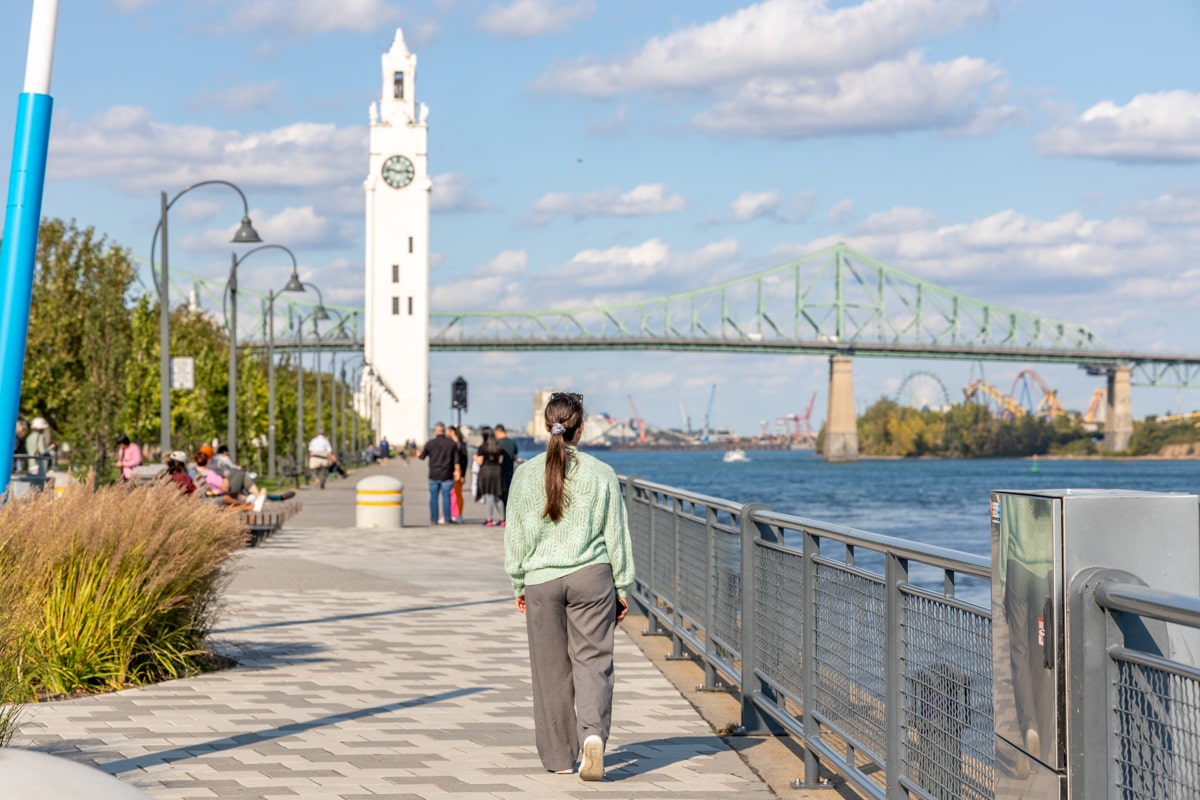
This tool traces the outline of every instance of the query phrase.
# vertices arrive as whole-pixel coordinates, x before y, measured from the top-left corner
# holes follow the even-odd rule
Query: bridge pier
[[[852,359],[848,356],[831,356],[830,361],[829,401],[822,456],[828,461],[856,461],[859,456],[852,378]]]
[[[1107,370],[1107,392],[1105,426],[1103,445],[1104,449],[1111,452],[1120,452],[1128,449],[1132,435],[1133,429],[1131,394],[1131,365],[1121,365]]]

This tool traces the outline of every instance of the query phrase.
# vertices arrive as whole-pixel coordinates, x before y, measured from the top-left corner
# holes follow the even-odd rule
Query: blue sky
[[[1200,6],[1185,0],[1132,4],[1115,0],[766,0],[759,2],[580,0],[433,0],[421,3],[350,0],[99,0],[62,4],[53,89],[56,106],[44,214],[88,224],[147,259],[160,196],[212,177],[233,180],[245,190],[263,239],[290,247],[329,302],[360,308],[367,108],[380,89],[379,60],[399,25],[419,60],[415,93],[428,106],[433,199],[431,279],[434,309],[536,309],[659,296],[770,267],[841,239],[880,260],[969,296],[1090,326],[1114,349],[1196,353],[1200,239]],[[434,354],[432,417],[449,417],[449,384],[460,373],[471,383],[471,422],[520,424],[529,418],[533,388],[582,390],[592,410],[627,416],[629,394],[652,423],[678,426],[680,393],[696,421],[717,384],[713,422],[750,433],[818,397],[813,422],[824,419],[828,365],[823,358],[623,353],[602,354]],[[171,212],[172,267],[209,280],[200,301],[218,309],[239,209],[233,192],[195,190]],[[31,2],[6,3],[0,33],[0,155],[8,162],[16,94],[21,90]],[[859,407],[896,391],[906,375],[922,369],[938,374],[955,400],[978,364],[860,359],[854,365]],[[1069,408],[1085,408],[1098,381],[1074,367],[1035,367]],[[242,287],[263,291],[283,284],[289,265],[264,252],[241,268]],[[1135,415],[1200,405],[1195,392],[1134,387]],[[986,379],[1006,389],[1025,365],[988,363]],[[582,262],[596,265],[604,284],[573,282]]]

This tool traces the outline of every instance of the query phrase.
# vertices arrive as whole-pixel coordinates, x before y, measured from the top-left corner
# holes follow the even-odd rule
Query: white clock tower
[[[398,444],[410,439],[422,444],[429,435],[429,375],[428,338],[430,181],[427,163],[427,107],[415,101],[416,56],[410,53],[398,28],[390,50],[382,56],[382,92],[380,102],[370,104],[370,145],[369,172],[364,184],[366,198],[365,307],[365,358],[379,381],[364,376],[364,397],[379,397],[379,434]]]

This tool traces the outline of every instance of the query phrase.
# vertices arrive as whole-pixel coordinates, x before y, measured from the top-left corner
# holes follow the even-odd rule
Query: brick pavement
[[[698,798],[775,796],[621,630],[617,635],[617,690],[605,781],[594,783],[542,771],[534,746],[524,619],[515,612],[502,564],[502,530],[475,525],[429,527],[422,465],[392,464],[356,471],[349,480],[329,481],[328,490],[302,489],[303,511],[263,545],[243,552],[227,593],[226,610],[214,638],[219,650],[239,660],[234,669],[122,692],[29,707],[13,745],[53,752],[99,767],[163,800],[214,798],[340,798],[344,800],[417,800],[421,798]],[[406,481],[406,528],[362,531],[354,529],[354,482],[382,471]]]

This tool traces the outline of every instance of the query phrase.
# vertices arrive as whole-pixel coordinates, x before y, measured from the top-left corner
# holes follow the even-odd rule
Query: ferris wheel
[[[899,404],[921,410],[942,410],[950,406],[949,395],[941,379],[936,375],[927,371],[915,371],[907,375],[897,391],[896,400]]]

